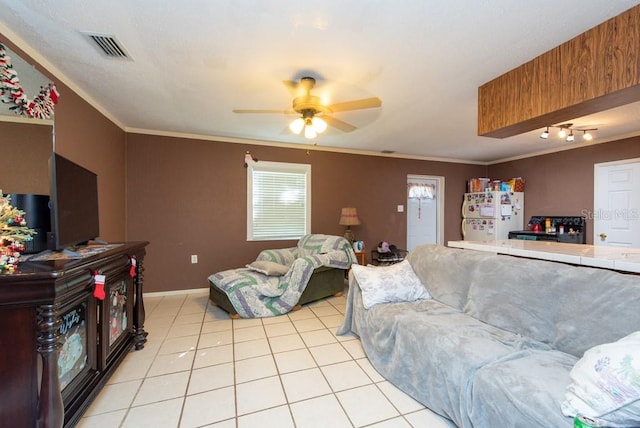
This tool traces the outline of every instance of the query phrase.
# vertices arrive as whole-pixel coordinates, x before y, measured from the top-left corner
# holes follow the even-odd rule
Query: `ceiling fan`
[[[302,77],[299,82],[290,80],[283,81],[284,84],[294,96],[292,103],[292,109],[282,110],[246,109],[233,109],[233,113],[241,113],[258,114],[262,113],[289,114],[297,113],[302,115],[290,123],[289,127],[292,132],[299,134],[303,131],[306,138],[315,138],[318,133],[322,133],[329,125],[344,132],[350,132],[356,129],[355,126],[335,118],[329,114],[346,111],[380,107],[382,103],[380,99],[376,97],[341,102],[323,106],[319,97],[311,94],[311,89],[317,84],[314,77]]]

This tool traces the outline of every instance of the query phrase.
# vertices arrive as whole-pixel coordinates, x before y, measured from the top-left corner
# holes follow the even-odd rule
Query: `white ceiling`
[[[226,141],[257,141],[371,152],[392,151],[402,155],[483,163],[561,149],[568,144],[552,138],[546,141],[537,138],[541,130],[502,140],[477,136],[477,87],[639,3],[632,0],[365,0],[308,2],[281,0],[55,0],[0,0],[0,32],[16,43],[125,130],[167,135],[183,135]],[[359,128],[348,134],[331,128],[312,142],[285,129],[294,116],[279,114],[233,114],[232,109],[290,109],[292,97],[281,81],[309,75],[319,80],[313,92],[331,103],[378,96],[382,101],[382,108],[337,113],[333,116]],[[571,121],[577,126],[599,128],[594,143],[640,134],[640,107],[634,105]],[[105,58],[82,32],[114,35],[130,56],[131,60]]]

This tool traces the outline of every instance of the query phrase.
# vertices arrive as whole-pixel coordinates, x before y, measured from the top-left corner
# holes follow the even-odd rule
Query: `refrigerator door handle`
[[[465,220],[463,217],[461,225],[461,229],[463,240],[464,240],[466,234],[466,230],[465,226],[466,222],[466,218]]]

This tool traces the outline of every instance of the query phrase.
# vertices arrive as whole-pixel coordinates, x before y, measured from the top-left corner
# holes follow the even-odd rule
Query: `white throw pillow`
[[[405,302],[431,298],[430,294],[416,275],[408,261],[405,260],[399,263],[385,267],[379,266],[363,266],[355,264],[352,267],[353,273],[362,291],[363,304],[366,309],[380,303]]]
[[[565,393],[565,399],[561,406],[563,413],[567,416],[574,416],[578,414],[601,420],[607,427],[637,427],[640,420],[640,330],[627,336],[615,342],[596,346],[586,351],[581,359],[575,364],[570,373],[571,382]]]
[[[289,266],[283,265],[275,262],[260,260],[262,261],[255,261],[250,264],[246,265],[246,267],[254,271],[270,276],[281,276],[285,274],[290,270]]]

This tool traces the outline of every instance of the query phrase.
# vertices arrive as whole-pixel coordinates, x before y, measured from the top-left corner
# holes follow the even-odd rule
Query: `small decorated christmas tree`
[[[10,197],[3,194],[0,189],[0,272],[5,271],[13,271],[18,263],[21,251],[24,251],[24,243],[32,239],[36,232],[32,229],[27,227],[24,211],[18,209],[11,205]]]

